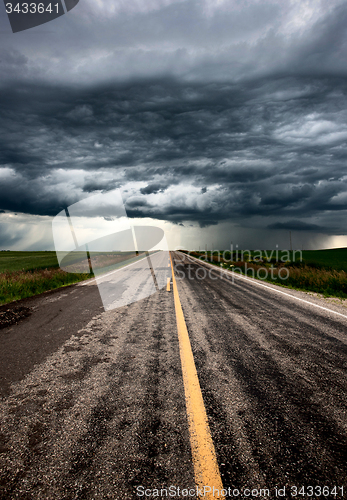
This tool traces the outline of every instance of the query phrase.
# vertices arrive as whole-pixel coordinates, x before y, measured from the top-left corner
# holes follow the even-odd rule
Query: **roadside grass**
[[[68,273],[60,269],[55,251],[38,251],[32,252],[18,251],[0,251],[0,305],[25,298],[42,293],[46,291],[61,287],[91,278],[94,275],[87,273]]]
[[[55,251],[20,252],[10,251],[0,251],[0,305],[32,296],[94,277],[94,273],[89,273],[89,264],[85,257],[85,253],[81,252],[74,253],[62,261],[63,269],[60,269]],[[134,262],[144,257],[145,253],[140,251],[137,256],[136,252],[95,252],[90,254],[92,264],[96,276]]]
[[[278,267],[272,266],[271,270],[270,268],[260,264],[255,264],[247,262],[239,262],[234,265],[240,270],[238,271],[247,276],[257,278],[261,280],[295,289],[319,293],[327,297],[337,297],[343,299],[347,298],[347,273],[344,271],[320,269],[306,265],[299,267],[294,267],[287,264]]]
[[[6,271],[0,273],[0,305],[2,305],[17,300],[30,297],[44,292],[50,290],[68,285],[91,278],[94,275],[88,274],[74,274],[65,272],[58,268],[52,268],[48,269],[41,269],[25,271]]]
[[[343,299],[347,299],[347,248],[312,251],[303,251],[301,260],[282,262],[273,258],[267,259],[263,256],[262,262],[256,262],[252,260],[252,253],[248,259],[241,261],[230,259],[230,257],[236,257],[236,254],[231,255],[231,252],[208,252],[189,252],[190,255],[219,266],[245,275],[290,288],[318,293],[328,297],[337,297]],[[265,253],[269,256],[270,252]],[[222,257],[223,253],[226,258]]]

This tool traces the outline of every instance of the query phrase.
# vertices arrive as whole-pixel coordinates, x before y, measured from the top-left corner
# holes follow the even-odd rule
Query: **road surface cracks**
[[[77,335],[73,335],[43,362],[39,364],[20,381],[12,385],[10,395],[2,400],[0,417],[1,423],[1,498],[69,499],[104,498],[120,499],[136,497],[136,487],[140,485],[151,488],[171,485],[194,486],[177,337],[172,295],[164,290],[148,298],[120,309],[96,314]]]

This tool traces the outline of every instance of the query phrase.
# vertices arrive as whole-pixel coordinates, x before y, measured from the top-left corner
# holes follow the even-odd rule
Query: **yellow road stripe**
[[[170,291],[170,278],[167,278],[167,291]]]
[[[222,496],[220,492],[223,488],[215,452],[214,446],[210,432],[207,417],[196,369],[188,333],[180,301],[174,272],[172,259],[170,254],[175,308],[179,341],[181,362],[190,435],[190,439],[196,485],[202,493],[203,498],[208,499],[217,498]]]

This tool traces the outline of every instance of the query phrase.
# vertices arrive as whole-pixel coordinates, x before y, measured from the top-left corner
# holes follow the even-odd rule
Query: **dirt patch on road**
[[[17,307],[10,309],[5,310],[0,312],[0,330],[14,324],[18,324],[18,322],[27,317],[31,315],[32,309],[24,306],[17,306]]]

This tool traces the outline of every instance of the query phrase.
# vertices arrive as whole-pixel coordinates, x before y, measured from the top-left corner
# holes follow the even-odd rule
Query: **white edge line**
[[[321,309],[338,315],[343,317],[343,318],[347,319],[347,316],[343,314],[338,312],[303,299],[277,289],[269,286],[247,277],[227,270],[223,270],[224,273],[227,273],[238,278],[238,279],[243,279],[251,283],[268,289],[273,291],[287,296],[291,298],[308,304]],[[222,272],[221,270],[212,264],[200,260],[194,257],[188,256],[188,259],[192,260],[192,262],[196,261],[204,264],[209,266],[217,271]],[[182,252],[177,252],[180,253]],[[182,254],[185,255],[187,254]]]

